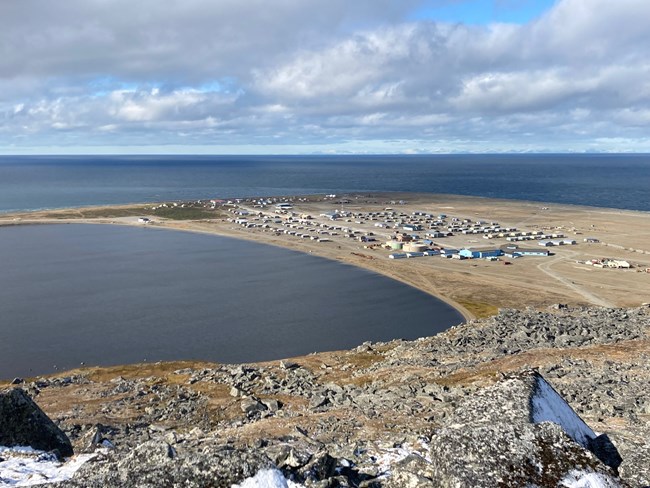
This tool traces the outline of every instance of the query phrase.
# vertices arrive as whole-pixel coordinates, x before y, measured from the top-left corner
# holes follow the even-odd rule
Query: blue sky
[[[555,0],[452,0],[442,1],[431,0],[425,2],[411,13],[410,18],[414,20],[428,20],[448,22],[457,22],[471,24],[487,24],[497,22],[524,24],[538,17],[553,6]]]
[[[650,152],[650,29],[650,3],[646,0],[361,0],[275,0],[271,9],[268,0],[167,0],[163,6],[158,0],[67,0],[63,2],[0,2],[0,154],[144,153],[257,154],[519,152]]]

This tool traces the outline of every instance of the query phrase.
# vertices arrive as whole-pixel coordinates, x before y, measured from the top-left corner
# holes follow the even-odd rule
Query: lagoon
[[[463,321],[462,315],[446,303],[407,285],[358,268],[285,249],[223,237],[150,228],[82,224],[0,226],[0,378],[44,374],[85,365],[110,365],[147,361],[202,360],[226,363],[272,360],[320,351],[351,348],[365,341],[386,341],[397,338],[410,339],[433,335]]]

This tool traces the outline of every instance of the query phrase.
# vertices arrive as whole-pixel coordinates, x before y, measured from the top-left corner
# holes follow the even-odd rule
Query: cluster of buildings
[[[633,267],[628,261],[608,258],[601,259],[594,259],[585,261],[579,263],[589,265],[598,268],[628,269]]]
[[[562,239],[543,240],[539,240],[538,245],[545,247],[559,246],[568,245],[575,245],[578,243],[574,240],[569,238],[560,238]]]
[[[258,228],[262,230],[321,242],[331,242],[332,238],[351,238],[364,243],[366,248],[381,247],[393,251],[387,256],[391,259],[399,259],[436,256],[454,259],[483,259],[495,261],[503,257],[516,258],[527,256],[550,256],[549,248],[553,246],[575,245],[576,241],[557,233],[549,234],[542,231],[527,231],[501,225],[497,222],[455,217],[444,214],[419,211],[408,213],[388,207],[378,211],[363,212],[338,208],[320,213],[315,220],[311,215],[296,213],[295,207],[297,200],[268,198],[246,203],[268,207],[265,211],[248,211],[235,204],[230,210],[234,215],[232,222],[247,228]],[[501,247],[485,249],[463,248],[459,246],[440,245],[436,240],[459,236],[481,235],[486,239],[501,238],[509,242]],[[389,230],[390,238],[379,244],[374,233],[365,229],[359,230],[360,225]],[[523,248],[514,243],[522,241],[537,241],[539,248]]]
[[[505,237],[506,240],[510,242],[519,242],[526,241],[541,240],[560,239],[565,238],[565,235],[561,233],[557,233],[547,234],[541,231],[529,231],[525,232],[518,232],[510,233],[506,235],[498,234],[491,237],[485,236],[484,237],[488,238]]]
[[[541,232],[531,232],[519,231],[513,227],[503,227],[497,222],[488,222],[480,220],[473,221],[467,218],[449,217],[444,214],[435,215],[424,212],[413,212],[412,216],[400,216],[407,221],[402,223],[401,228],[390,240],[386,241],[385,247],[394,251],[404,251],[388,255],[392,259],[396,259],[429,256],[440,256],[446,258],[461,259],[477,259],[498,260],[502,256],[513,258],[525,256],[549,256],[549,251],[545,249],[523,249],[514,244],[492,249],[447,249],[436,246],[432,239],[436,239],[453,236],[457,234],[468,235],[482,234],[484,238],[492,239],[499,237],[505,238],[510,241],[518,241],[540,239],[547,236]],[[421,238],[413,232],[425,232],[425,238]],[[563,237],[555,234],[554,237]]]
[[[320,223],[314,220],[310,214],[298,214],[290,210],[294,207],[287,203],[275,204],[276,214],[268,214],[261,211],[252,212],[236,207],[227,210],[235,216],[226,220],[246,228],[258,228],[264,231],[293,236],[302,239],[308,239],[319,242],[331,242],[330,237],[338,236],[356,239],[362,242],[369,242],[376,241],[372,232],[366,233],[343,226],[332,224]]]
[[[400,253],[394,253],[388,256],[392,259],[407,258],[426,256],[440,256],[444,258],[449,258],[462,260],[467,259],[485,259],[491,261],[496,261],[503,256],[511,258],[517,258],[525,256],[547,256],[551,253],[545,249],[523,249],[516,246],[504,246],[503,248],[495,249],[470,249],[466,248],[460,249],[448,249],[438,248],[416,251],[409,249],[403,249],[408,252]]]

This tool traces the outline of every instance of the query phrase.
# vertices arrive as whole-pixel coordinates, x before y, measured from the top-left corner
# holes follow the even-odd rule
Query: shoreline
[[[343,192],[338,194],[339,196],[366,195],[387,198],[400,196],[406,198],[429,198],[434,200],[452,200],[456,201],[475,200],[490,203],[520,203],[532,205],[552,206],[560,208],[620,213],[620,212],[633,214],[642,213],[650,215],[650,208],[645,210],[558,202],[547,200],[533,200],[506,198],[490,197],[449,193],[431,193],[400,191],[361,190],[352,192]],[[0,225],[3,218],[15,215],[25,215],[49,212],[56,212],[130,208],[138,206],[149,206],[158,204],[162,202],[189,201],[181,199],[164,199],[153,201],[138,201],[103,204],[90,204],[56,207],[46,207],[27,209],[0,210]],[[237,200],[267,198],[308,198],[324,196],[320,193],[282,194],[261,196],[258,194],[223,197],[224,200]],[[211,197],[193,197],[191,201],[196,200],[209,201]]]
[[[152,210],[157,204],[98,206],[4,214],[0,215],[0,225],[20,225],[36,223],[85,223],[142,226],[136,216],[148,216],[152,227],[222,236],[286,248],[355,266],[380,274],[422,291],[454,307],[466,320],[494,314],[498,308],[544,307],[554,303],[589,305],[635,306],[647,301],[640,298],[650,287],[638,276],[623,272],[609,271],[605,279],[616,278],[616,295],[622,295],[627,288],[627,296],[611,297],[601,277],[592,280],[593,269],[584,268],[582,273],[573,272],[575,261],[609,252],[640,260],[639,266],[650,265],[650,249],[641,249],[646,235],[650,237],[650,226],[646,221],[648,212],[600,207],[592,207],[455,195],[394,192],[366,193],[339,196],[349,202],[344,205],[347,210],[360,212],[384,207],[384,200],[409,199],[399,210],[408,213],[415,208],[434,208],[463,216],[485,216],[531,228],[556,227],[571,228],[578,236],[592,232],[608,237],[600,239],[600,245],[579,243],[570,250],[557,248],[555,258],[521,258],[506,270],[474,259],[472,264],[430,258],[392,262],[387,254],[375,248],[368,249],[356,242],[338,240],[334,243],[321,244],[242,227],[226,220],[230,215],[221,207],[208,218],[161,218]],[[305,202],[296,203],[297,209],[317,215],[323,209],[337,207],[319,195],[276,197]],[[484,247],[493,243],[459,237],[440,241],[440,245]],[[356,229],[372,230],[379,235],[381,229],[369,227],[370,221],[365,226],[356,224]],[[630,239],[636,234],[638,239]]]

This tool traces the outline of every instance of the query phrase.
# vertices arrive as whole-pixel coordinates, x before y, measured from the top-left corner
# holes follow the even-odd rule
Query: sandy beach
[[[283,247],[362,267],[400,281],[444,300],[458,309],[467,319],[494,314],[500,308],[543,307],[557,303],[603,306],[636,306],[649,301],[650,293],[650,216],[644,212],[445,195],[384,193],[277,198],[276,202],[284,201],[291,209],[280,210],[272,203],[258,205],[259,198],[227,202],[175,203],[81,208],[6,214],[0,216],[0,225],[68,222],[146,226],[227,236]],[[446,215],[445,221],[494,223],[521,231],[562,235],[576,244],[550,247],[551,256],[525,256],[515,259],[501,257],[493,261],[482,259],[447,259],[437,256],[395,260],[388,257],[396,251],[379,247],[398,233],[406,233],[398,224],[379,227],[384,212],[396,215],[395,221],[408,219],[415,213],[433,216]],[[478,250],[504,248],[510,243],[503,238],[485,239],[482,234],[464,234],[455,232],[453,236],[432,239],[432,247]],[[611,259],[629,263],[630,269],[611,269],[585,264]],[[283,233],[291,219],[305,232]],[[515,243],[521,247],[541,249],[537,240]],[[333,221],[328,215],[336,211],[342,216]],[[372,235],[370,242],[361,242],[361,236]],[[419,233],[422,239],[427,231],[424,227]],[[334,227],[342,231],[322,231]]]

